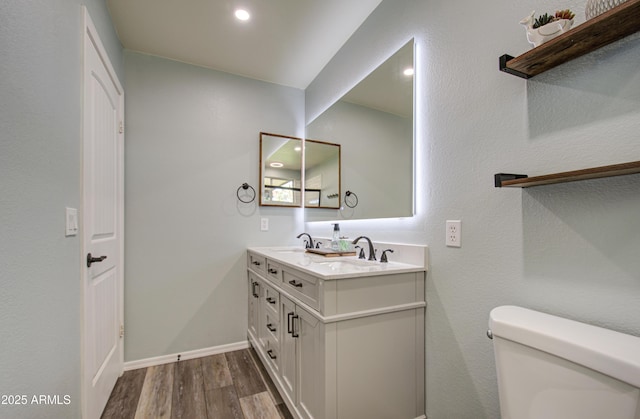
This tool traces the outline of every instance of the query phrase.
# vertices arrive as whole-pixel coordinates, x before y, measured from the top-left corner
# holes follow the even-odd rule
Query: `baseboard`
[[[170,363],[185,360],[198,358],[222,353],[249,348],[249,341],[242,341],[240,342],[201,349],[172,354],[132,361],[124,362],[124,371],[127,371],[142,368]]]

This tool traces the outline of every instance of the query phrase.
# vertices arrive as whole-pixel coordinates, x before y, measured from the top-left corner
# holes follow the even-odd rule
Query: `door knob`
[[[92,263],[101,262],[107,258],[107,256],[93,257],[92,257],[91,253],[88,253],[87,256],[87,267],[91,267],[91,265]]]

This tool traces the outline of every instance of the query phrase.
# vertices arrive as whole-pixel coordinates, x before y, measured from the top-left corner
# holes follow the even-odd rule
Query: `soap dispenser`
[[[334,223],[333,234],[331,244],[331,249],[334,251],[339,251],[340,249],[339,245],[340,237],[340,228],[338,223]]]

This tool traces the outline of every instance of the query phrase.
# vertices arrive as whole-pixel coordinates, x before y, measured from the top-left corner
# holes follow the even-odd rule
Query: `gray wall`
[[[498,72],[498,57],[506,52],[516,55],[530,49],[519,21],[533,9],[541,12],[570,8],[577,14],[576,23],[584,22],[584,2],[570,1],[558,5],[540,1],[509,1],[473,2],[385,0],[306,90],[306,118],[310,121],[413,35],[417,43],[417,215],[411,219],[341,222],[342,233],[354,237],[362,232],[377,240],[429,244],[430,256],[427,290],[427,412],[429,419],[499,418],[499,411],[492,344],[485,336],[489,311],[497,305],[515,304],[572,318],[640,336],[640,175],[526,189],[494,189],[493,173],[511,172],[535,175],[640,160],[640,36],[636,35],[528,81]],[[462,249],[444,247],[446,219],[462,219]],[[320,236],[330,234],[330,223],[309,223],[306,229]]]
[[[15,418],[80,417],[80,236],[64,238],[65,206],[80,208],[80,163],[81,127],[82,3],[86,4],[116,71],[122,81],[121,46],[115,35],[103,0],[74,1],[55,0],[51,1],[3,1],[0,7],[0,284],[0,329],[2,336],[0,364],[0,395],[28,395],[28,406],[0,406],[0,416]],[[56,406],[30,405],[32,395],[70,395],[71,404]]]
[[[245,248],[250,245],[288,244],[297,242],[295,236],[302,231],[302,214],[300,209],[257,207],[258,196],[253,204],[240,204],[236,197],[236,189],[245,181],[259,191],[259,131],[302,137],[304,124],[304,94],[302,90],[285,87],[127,51],[125,55],[125,80],[127,127],[126,136],[125,315],[127,331],[125,362],[232,343],[246,341],[247,297]],[[269,232],[260,232],[261,217],[269,218]]]

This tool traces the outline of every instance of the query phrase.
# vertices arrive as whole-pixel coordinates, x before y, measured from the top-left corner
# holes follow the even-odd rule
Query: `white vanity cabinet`
[[[248,337],[293,415],[299,419],[404,419],[425,418],[424,385],[425,270],[395,270],[391,267],[373,272],[340,272],[330,275],[322,274],[323,263],[329,263],[321,256],[308,257],[301,253],[295,256],[303,261],[294,263],[293,256],[283,258],[265,251],[250,249],[248,253],[249,305]],[[259,271],[253,262],[265,256],[265,270]]]
[[[319,320],[303,308],[298,306],[290,299],[285,296],[281,297],[282,321],[287,326],[283,330],[281,366],[281,374],[283,389],[288,397],[296,407],[302,418],[323,418],[323,399],[324,389],[321,385],[324,381],[324,356],[325,350],[323,346],[324,326]]]

